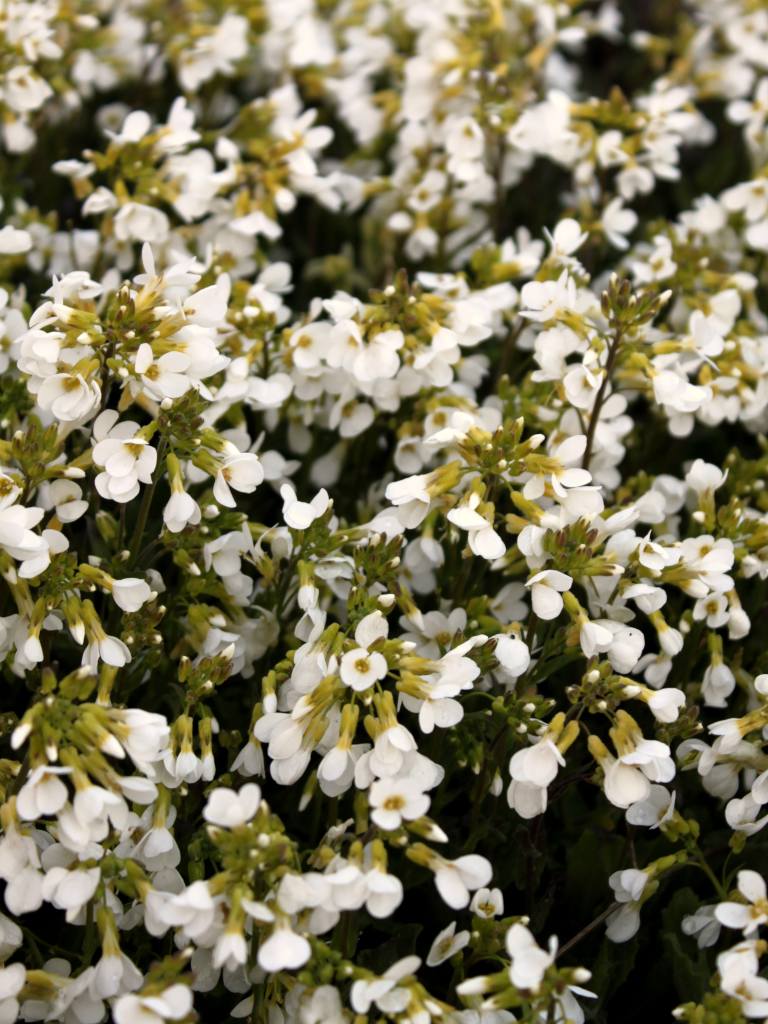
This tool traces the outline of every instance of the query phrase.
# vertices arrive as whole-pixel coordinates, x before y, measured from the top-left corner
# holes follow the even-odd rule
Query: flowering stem
[[[253,986],[253,1006],[250,1018],[252,1024],[256,1024],[263,1019],[263,1004],[266,981],[263,981]]]
[[[96,942],[96,925],[94,900],[90,899],[87,905],[86,916],[86,927],[83,951],[83,964],[87,966],[91,962]]]
[[[608,385],[621,343],[622,335],[621,328],[617,328],[613,339],[609,344],[604,376],[598,389],[590,416],[587,432],[585,449],[582,460],[582,468],[587,469],[589,468],[596,429],[599,419],[602,406],[605,402]]]
[[[470,830],[471,837],[469,848],[474,849],[475,830],[479,820],[481,806],[487,789],[493,778],[493,769],[498,752],[503,749],[509,733],[509,724],[505,721],[496,734],[491,743],[475,786],[472,801],[472,812]]]
[[[538,617],[532,609],[531,612],[526,632],[525,642],[530,651],[532,648],[538,623]]]
[[[619,902],[614,902],[583,928],[574,936],[559,948],[557,953],[557,957],[562,956],[589,934],[602,924],[613,912],[621,906]]]
[[[298,551],[292,554],[282,574],[276,590],[274,606],[274,614],[277,620],[280,621],[287,603],[291,583],[294,582],[294,571],[302,556],[303,547],[300,547]]]
[[[141,546],[152,501],[158,484],[163,475],[163,461],[167,444],[166,439],[162,438],[158,447],[157,467],[151,484],[144,490],[130,549],[130,565],[135,564]]]
[[[525,325],[525,321],[522,319],[518,326],[509,330],[505,339],[502,345],[498,367],[495,377],[495,384],[497,384],[506,373],[509,367],[512,355],[516,348],[516,343]]]
[[[728,898],[728,893],[711,868],[697,842],[691,845],[691,852],[695,859],[695,863],[703,872],[711,882],[717,893],[720,901],[726,901]]]

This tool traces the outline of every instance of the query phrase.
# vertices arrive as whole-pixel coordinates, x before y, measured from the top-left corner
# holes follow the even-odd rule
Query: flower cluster
[[[571,1024],[675,1018],[695,1024],[768,1022],[768,654],[762,639],[768,596],[768,12],[753,0],[453,0],[439,5],[408,0],[129,0],[0,0],[0,600],[0,1021],[139,1024],[247,1019],[252,1024]]]

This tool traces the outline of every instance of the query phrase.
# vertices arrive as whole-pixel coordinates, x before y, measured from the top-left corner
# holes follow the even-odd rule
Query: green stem
[[[704,873],[712,883],[718,895],[720,901],[728,901],[728,894],[724,887],[717,877],[712,869],[709,865],[700,849],[697,845],[693,851],[695,858],[695,863]]]
[[[481,807],[485,794],[493,779],[493,772],[498,754],[502,751],[509,734],[509,724],[505,721],[492,740],[476,783],[472,798],[472,807],[470,823],[470,829],[469,850],[474,849],[475,831],[479,823]]]
[[[141,547],[149,513],[157,486],[163,474],[163,461],[167,444],[164,437],[160,442],[158,449],[157,466],[152,482],[144,491],[135,527],[134,534],[130,548],[130,564],[134,565]]]
[[[591,411],[584,454],[582,460],[582,468],[589,469],[592,451],[597,425],[599,421],[601,409],[607,396],[607,388],[620,346],[622,338],[621,330],[617,329],[613,340],[609,343],[608,354],[605,369],[605,373],[600,385]]]
[[[94,900],[93,899],[88,902],[86,913],[86,925],[85,936],[83,946],[83,965],[90,965],[96,945],[96,925]]]
[[[619,902],[614,902],[558,949],[557,956],[558,958],[565,954],[584,938],[603,923],[610,915],[613,912],[621,906]]]

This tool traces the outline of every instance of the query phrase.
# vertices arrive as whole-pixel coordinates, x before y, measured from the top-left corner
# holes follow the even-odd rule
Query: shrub
[[[5,698],[0,717],[0,1021],[139,1024],[245,1019],[255,1024],[490,1024],[679,1020],[702,1024],[768,1019],[766,853],[768,813],[768,489],[768,77],[768,11],[753,0],[606,0],[281,0],[6,1],[0,50],[0,657]]]

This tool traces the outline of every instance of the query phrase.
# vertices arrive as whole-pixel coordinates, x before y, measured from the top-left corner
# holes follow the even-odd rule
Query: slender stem
[[[481,806],[487,790],[493,779],[493,771],[498,753],[502,750],[507,739],[509,731],[509,723],[505,721],[492,740],[476,782],[472,798],[472,810],[470,820],[470,849],[474,849],[475,829],[479,822]]]
[[[279,584],[277,584],[273,611],[278,623],[281,619],[287,602],[290,589],[290,585],[294,578],[294,571],[303,551],[303,543],[290,557],[288,563],[280,576]]]
[[[164,437],[160,442],[158,449],[157,467],[151,484],[144,490],[130,549],[130,565],[134,564],[140,551],[150,509],[157,486],[163,474],[163,460],[167,444]]]
[[[728,894],[723,886],[708,863],[698,844],[695,844],[692,851],[696,859],[694,863],[701,869],[711,882],[721,901],[727,901]]]
[[[517,327],[510,328],[503,343],[497,369],[494,380],[495,385],[497,385],[508,369],[514,352],[516,347],[516,343],[525,325],[525,321],[521,320]]]
[[[566,953],[585,937],[602,924],[621,904],[617,902],[613,902],[600,914],[563,945],[559,949],[557,954],[558,958]]]
[[[263,1009],[265,989],[265,980],[255,984],[252,989],[253,999],[253,1005],[251,1015],[251,1024],[259,1024],[263,1019]]]
[[[609,344],[608,353],[605,369],[605,373],[597,392],[590,416],[586,439],[586,445],[582,461],[582,468],[588,469],[590,463],[597,425],[599,420],[601,410],[607,396],[607,390],[611,375],[619,350],[622,338],[621,328],[617,328],[614,338]]]
[[[95,902],[92,898],[87,904],[86,917],[86,927],[83,951],[83,963],[86,965],[90,964],[96,944],[96,929],[95,906]]]

